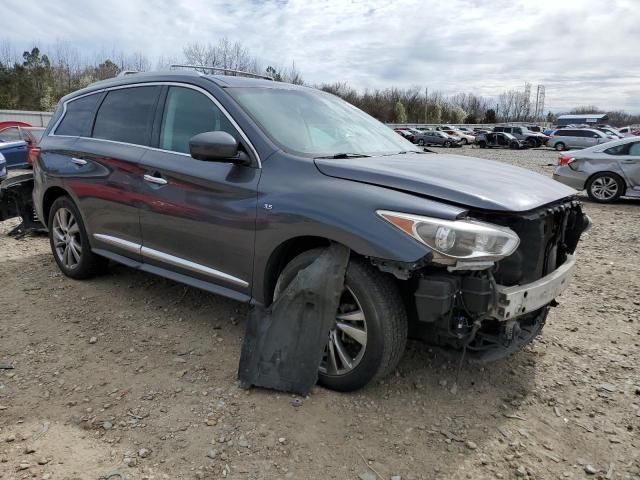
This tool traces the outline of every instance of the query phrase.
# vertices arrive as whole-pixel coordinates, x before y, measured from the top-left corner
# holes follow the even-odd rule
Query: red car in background
[[[26,162],[30,165],[32,165],[40,150],[38,145],[45,129],[42,127],[33,127],[27,123],[21,122],[8,121],[6,122],[0,122],[0,142],[5,142],[24,141],[27,146],[27,151]]]

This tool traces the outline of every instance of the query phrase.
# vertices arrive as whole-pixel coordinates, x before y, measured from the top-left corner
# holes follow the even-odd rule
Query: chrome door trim
[[[63,105],[63,112],[47,136],[58,137],[81,138],[104,141],[113,143],[136,146],[143,148],[191,157],[189,154],[142,145],[105,139],[101,139],[89,137],[66,135],[56,135],[55,132],[67,113],[67,104],[78,99],[91,95],[126,88],[150,86],[174,86],[188,88],[195,90],[203,94],[211,100],[222,112],[238,132],[239,134],[249,147],[256,159],[258,164],[258,168],[262,168],[261,159],[257,151],[245,133],[220,102],[210,93],[206,90],[198,86],[186,83],[167,81],[157,81],[153,82],[125,84],[101,89],[69,99]]]
[[[103,242],[117,247],[139,255],[141,254],[142,245],[112,236],[104,234],[95,233],[93,236],[94,238]]]
[[[155,184],[160,185],[165,185],[169,182],[166,179],[147,174],[146,173],[143,177],[144,181]]]
[[[94,233],[94,238],[103,242],[123,249],[133,253],[142,255],[143,259],[146,258],[155,260],[194,272],[202,274],[232,283],[247,288],[249,283],[241,279],[221,271],[175,256],[153,249],[116,237],[104,234]]]
[[[220,271],[194,262],[143,246],[141,250],[142,256],[151,259],[155,260],[194,272],[217,278],[247,288],[249,283],[241,279]]]

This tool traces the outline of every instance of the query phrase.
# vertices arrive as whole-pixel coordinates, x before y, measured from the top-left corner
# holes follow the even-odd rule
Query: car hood
[[[408,154],[344,159],[315,159],[316,166],[323,174],[333,177],[362,182],[414,193],[477,209],[516,212],[527,211],[575,194],[575,190],[551,179],[525,169],[494,161],[464,156],[447,154]]]

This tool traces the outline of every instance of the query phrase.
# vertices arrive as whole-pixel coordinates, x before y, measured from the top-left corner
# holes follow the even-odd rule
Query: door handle
[[[144,178],[145,181],[159,185],[165,185],[168,183],[167,180],[161,177],[153,176],[154,175],[145,174],[143,178]]]
[[[72,157],[71,162],[75,164],[75,165],[82,166],[87,164],[87,161],[79,158]]]

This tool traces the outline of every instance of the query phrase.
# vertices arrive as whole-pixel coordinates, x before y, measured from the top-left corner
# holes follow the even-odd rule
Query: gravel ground
[[[300,402],[290,395],[261,390],[241,391],[235,378],[247,310],[244,305],[117,265],[105,276],[81,283],[66,278],[56,268],[44,236],[16,240],[5,235],[15,222],[0,223],[0,295],[4,307],[0,313],[0,364],[14,365],[14,369],[0,369],[0,479],[12,479],[302,479],[580,479],[585,478],[640,479],[640,378],[638,370],[640,330],[640,202],[627,200],[607,207],[584,201],[595,224],[579,246],[579,268],[572,286],[563,294],[538,341],[510,359],[484,366],[465,364],[456,385],[457,356],[411,342],[396,373],[386,380],[356,393],[342,394],[318,388]],[[549,150],[483,150],[466,147],[454,152],[506,161],[550,176],[557,154]]]

